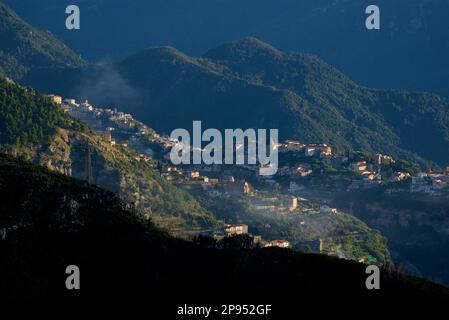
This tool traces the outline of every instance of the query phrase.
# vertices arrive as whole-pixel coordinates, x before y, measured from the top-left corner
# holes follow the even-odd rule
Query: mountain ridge
[[[74,52],[65,44],[53,36],[50,32],[40,30],[31,26],[20,18],[17,14],[0,1],[0,71],[1,71],[15,80],[19,80],[32,71],[43,67],[62,68],[74,68],[84,66],[86,63],[79,55]]]
[[[280,139],[299,139],[306,143],[329,143],[339,151],[356,150],[385,153],[416,162],[424,166],[443,166],[449,162],[449,152],[442,152],[436,145],[449,147],[449,101],[430,93],[410,93],[405,91],[371,89],[358,85],[338,70],[316,56],[297,53],[284,53],[257,39],[250,38],[224,45],[199,57],[191,57],[171,47],[153,47],[129,57],[117,63],[105,66],[93,66],[59,74],[47,73],[39,77],[25,79],[25,83],[35,86],[42,91],[53,92],[78,98],[87,98],[99,105],[121,105],[158,131],[167,133],[176,128],[190,128],[193,120],[202,120],[205,126],[221,129],[238,127],[245,128],[279,128]],[[133,94],[127,96],[128,88],[132,88]],[[213,59],[214,55],[220,59]]]
[[[125,111],[131,112],[158,131],[167,133],[176,128],[190,128],[193,120],[203,120],[204,125],[222,130],[226,128],[278,128],[280,139],[299,139],[306,143],[328,143],[341,152],[352,150],[387,153],[395,157],[414,161],[424,167],[446,166],[449,161],[449,103],[446,99],[427,93],[413,93],[397,90],[377,90],[358,85],[337,69],[315,56],[297,53],[283,52],[256,38],[252,37],[222,45],[198,57],[191,57],[170,46],[150,48],[116,63],[103,65],[86,65],[82,63],[76,68],[62,64],[52,65],[38,60],[36,67],[24,72],[21,83],[32,86],[43,92],[54,93],[83,100],[87,98],[97,105],[120,106]],[[53,37],[42,41],[52,48]]]
[[[64,28],[64,8],[72,3],[68,0],[41,0],[39,8],[34,6],[34,0],[4,0],[22,16],[35,25],[51,31],[92,62],[122,59],[149,46],[170,44],[191,55],[199,55],[210,49],[233,40],[253,35],[285,51],[300,51],[318,55],[347,74],[358,83],[371,87],[387,89],[391,88],[433,92],[449,97],[447,57],[449,50],[447,23],[449,10],[447,1],[423,0],[380,0],[376,2],[381,11],[381,30],[366,30],[366,7],[372,3],[367,1],[291,0],[248,0],[243,3],[237,0],[231,0],[225,3],[219,0],[198,0],[195,6],[176,0],[135,1],[131,7],[118,0],[110,0],[112,6],[101,0],[93,0],[79,6],[83,9],[83,28],[75,33]],[[120,27],[115,23],[120,15]]]

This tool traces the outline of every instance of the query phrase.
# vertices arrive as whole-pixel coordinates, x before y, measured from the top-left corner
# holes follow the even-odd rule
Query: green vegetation
[[[409,161],[403,160],[398,160],[387,169],[391,170],[393,172],[404,172],[408,173],[412,175],[419,173],[421,170],[418,166],[414,164]]]
[[[9,83],[6,79],[0,76],[0,126],[1,130],[0,141],[1,144],[27,145],[34,144],[50,144],[53,136],[56,132],[57,128],[61,128],[88,132],[87,126],[75,120],[68,115],[64,113],[48,98],[41,95],[36,91],[30,88],[24,88],[20,86]]]
[[[19,17],[8,7],[4,4],[0,2],[0,72],[16,80],[18,80],[36,69],[47,68],[63,68],[68,67],[73,68],[83,66],[85,63],[82,58],[47,31],[43,31],[30,26]]]
[[[342,212],[332,215],[319,213],[320,209],[315,203],[300,202],[301,213],[275,213],[271,211],[257,210],[251,206],[252,197],[233,197],[223,201],[218,201],[205,195],[199,190],[191,190],[203,207],[211,211],[219,218],[228,223],[235,224],[243,223],[251,226],[250,231],[253,235],[261,235],[265,240],[288,239],[295,250],[305,251],[310,242],[317,242],[322,238],[324,243],[324,252],[344,258],[358,261],[369,256],[375,257],[379,264],[384,264],[391,260],[386,238],[378,231],[371,228],[361,220],[349,214]],[[260,198],[277,196],[271,191],[265,194],[260,193],[255,197]],[[318,247],[314,252],[319,252]]]
[[[139,156],[133,149],[122,146],[112,146],[101,136],[93,134],[86,124],[74,120],[46,97],[41,95],[37,91],[14,84],[0,77],[0,149],[40,164],[57,171],[82,179],[86,179],[86,170],[87,144],[91,149],[91,156],[93,183],[115,192],[136,206],[141,216],[152,219],[159,227],[169,230],[177,235],[187,237],[203,228],[211,228],[219,223],[210,212],[205,211],[190,194],[174,186],[154,172],[150,165],[135,159]]]

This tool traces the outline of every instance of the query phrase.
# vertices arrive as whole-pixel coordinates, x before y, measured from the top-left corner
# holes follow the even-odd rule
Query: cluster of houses
[[[303,144],[296,140],[286,140],[285,142],[279,143],[277,147],[279,153],[294,152],[303,152],[307,156],[328,156],[332,155],[332,148],[326,144]]]
[[[373,170],[373,165],[362,162],[360,167],[355,167],[354,170],[362,175],[362,179],[352,181],[351,185],[348,187],[348,191],[355,190],[353,189],[368,188],[374,185],[385,184],[390,185],[389,192],[398,192],[405,191],[414,193],[417,192],[424,192],[429,194],[433,194],[449,186],[449,167],[441,172],[436,172],[428,173],[422,172],[412,175],[406,172],[394,172],[387,174],[381,171],[381,165],[389,165],[394,163],[394,159],[388,156],[384,156],[376,154],[375,156],[378,161],[376,165],[376,171]],[[405,180],[409,182],[404,189],[403,186],[395,188],[395,184]]]
[[[414,175],[404,172],[393,172],[384,169],[396,163],[391,156],[380,154],[353,157],[334,153],[332,147],[326,144],[304,144],[296,140],[287,140],[277,145],[280,157],[288,157],[287,164],[280,166],[275,176],[267,178],[258,176],[259,168],[255,165],[238,165],[224,170],[222,165],[205,165],[173,166],[169,161],[169,152],[176,143],[167,136],[159,135],[142,123],[134,119],[131,114],[112,109],[95,108],[87,101],[78,104],[75,99],[64,99],[60,96],[50,95],[54,102],[76,119],[84,120],[98,133],[102,134],[111,145],[115,145],[120,136],[125,136],[125,142],[134,147],[142,141],[150,141],[160,146],[166,163],[155,168],[165,179],[191,185],[198,185],[209,197],[227,199],[239,196],[252,196],[247,198],[251,209],[262,214],[271,213],[288,215],[303,214],[299,221],[302,226],[307,222],[306,215],[326,215],[325,219],[331,218],[338,213],[337,209],[324,205],[314,207],[302,204],[302,200],[297,196],[305,189],[300,180],[312,176],[317,167],[312,165],[318,159],[326,165],[336,169],[343,169],[354,174],[348,187],[348,191],[368,188],[382,184],[394,184],[405,180],[410,181],[409,186],[401,191],[435,193],[449,185],[449,167],[442,173],[421,173]],[[275,184],[277,179],[286,179],[289,183],[288,194],[275,193],[261,196],[249,181],[260,181]],[[235,235],[249,234],[247,224],[227,225],[221,230],[213,234],[214,238],[218,240]],[[266,247],[291,248],[289,240],[279,240],[263,241],[260,236],[252,236],[254,243]],[[154,164],[154,158],[145,151],[136,156],[136,160]],[[244,170],[246,175],[238,174],[238,170]],[[396,192],[396,188],[390,188],[390,192]],[[322,250],[322,241],[320,240],[320,253]]]
[[[375,175],[379,172],[379,168],[383,165],[389,165],[394,163],[394,159],[390,156],[379,154],[375,154],[370,161],[355,161],[351,162],[349,156],[334,154],[332,148],[326,144],[303,144],[295,140],[287,140],[287,141],[278,145],[278,149],[280,153],[292,153],[301,157],[319,157],[327,165],[339,169],[344,167],[349,168],[354,171],[373,180]],[[293,165],[291,164],[279,168],[278,175],[283,176],[297,176],[304,177],[312,174],[311,165],[308,163],[302,163],[300,162]]]
[[[295,166],[282,166],[282,167],[278,169],[277,175],[283,177],[306,177],[312,174],[312,172],[310,164],[305,163],[303,164],[299,164]]]
[[[248,225],[244,224],[238,224],[234,225],[226,224],[222,230],[215,231],[213,237],[216,240],[220,241],[227,237],[230,237],[242,235],[248,235],[252,237],[253,245],[257,245],[263,247],[271,247],[288,248],[292,247],[288,240],[263,240],[261,236],[254,236],[249,233],[249,229]]]
[[[395,160],[390,156],[377,153],[367,159],[352,161],[349,156],[334,154],[332,147],[326,144],[304,144],[296,140],[286,140],[285,142],[279,143],[277,147],[280,154],[293,154],[301,158],[318,157],[327,165],[337,169],[346,168],[357,174],[348,187],[348,191],[367,188],[384,183],[396,183],[410,178],[410,192],[423,192],[432,193],[448,186],[449,169],[442,173],[422,173],[412,176],[405,172],[386,173],[380,170],[384,167],[394,164]],[[143,137],[152,141],[159,145],[165,153],[167,160],[169,152],[176,142],[171,140],[168,136],[160,136],[141,122],[137,121],[128,113],[121,112],[116,109],[109,109],[95,108],[87,101],[79,103],[74,99],[64,99],[60,96],[54,95],[48,96],[65,111],[69,113],[75,118],[87,122],[93,129],[102,134],[113,145],[117,144],[113,136],[118,136],[120,132],[126,132],[132,136],[128,139],[131,144]],[[246,181],[227,181],[200,175],[200,172],[215,171],[214,166],[202,166],[198,170],[189,172],[186,179],[193,183],[199,183],[206,186],[221,185],[213,192],[219,195],[224,194],[232,195],[250,193],[252,188]],[[277,177],[293,179],[307,177],[313,174],[311,164],[305,161],[300,161],[296,163],[290,163],[279,168],[276,175]],[[174,180],[183,175],[182,170],[172,169],[162,173],[167,180]],[[259,168],[254,165],[242,165],[256,176]],[[140,161],[150,162],[151,157],[142,152],[138,157]],[[291,185],[290,190],[297,192],[303,187]]]
[[[278,145],[278,149],[280,153],[288,153],[297,155],[301,158],[314,157],[319,157],[323,163],[336,169],[348,169],[356,174],[347,188],[347,191],[352,191],[358,189],[364,189],[383,184],[392,184],[406,180],[410,182],[408,189],[399,189],[400,191],[434,193],[449,186],[449,168],[442,172],[434,173],[419,173],[415,175],[405,172],[386,170],[382,170],[396,163],[395,159],[391,156],[378,153],[368,156],[363,159],[353,160],[348,156],[334,154],[331,147],[325,144],[311,144],[307,145],[295,140],[288,140]],[[309,176],[313,174],[313,170],[311,164],[300,161],[296,163],[290,163],[279,168],[277,175],[282,178],[286,178],[295,179]],[[294,194],[300,192],[304,187],[296,183],[296,181],[291,181],[289,191]],[[391,188],[390,191],[395,192]]]
[[[260,211],[276,213],[297,213],[301,208],[298,197],[293,195],[275,194],[269,196],[255,196],[250,199],[251,210]]]
[[[356,174],[347,189],[349,191],[368,188],[382,184],[399,182],[411,178],[412,186],[409,191],[421,190],[427,192],[443,188],[447,185],[447,178],[428,174],[426,179],[419,177],[413,177],[407,172],[394,172],[382,171],[382,169],[394,164],[395,160],[391,156],[378,153],[361,160],[351,160],[350,156],[339,155],[334,153],[332,147],[326,144],[304,144],[296,140],[287,140],[277,146],[281,157],[285,154],[294,154],[299,162],[293,161],[279,168],[275,176],[264,179],[257,175],[258,169],[256,165],[244,165],[238,166],[252,173],[255,179],[271,182],[277,177],[291,179],[290,192],[295,194],[301,191],[304,187],[294,182],[299,178],[309,177],[314,173],[310,162],[304,161],[308,158],[320,158],[324,164],[337,169],[348,169]],[[220,171],[215,165],[210,166],[200,165],[198,169],[186,176],[189,182],[201,184],[205,187],[218,185],[222,188],[210,189],[210,194],[215,196],[230,195],[237,195],[249,193],[251,188],[245,181],[234,182],[228,181],[224,178],[211,178],[200,173]],[[159,137],[158,142],[167,153],[165,157],[168,159],[168,153],[175,142],[171,141],[168,137]],[[174,171],[162,173],[169,180],[174,180],[182,175],[181,171]]]
[[[128,143],[121,143],[124,145],[131,144],[141,139],[154,140],[161,141],[163,144],[166,139],[161,137],[146,125],[134,119],[131,114],[119,111],[117,109],[105,108],[96,108],[86,100],[86,101],[79,103],[74,99],[64,99],[60,96],[54,95],[48,95],[54,102],[61,107],[63,111],[68,113],[74,118],[88,123],[97,134],[101,134],[112,145],[116,145],[116,137],[127,136]],[[139,154],[139,160],[147,162],[151,159],[146,154]]]
[[[188,169],[176,166],[168,166],[162,169],[161,175],[170,181],[177,181],[184,184],[199,185],[212,197],[220,197],[227,198],[233,196],[241,196],[253,194],[254,189],[251,183],[250,183],[244,179],[237,179],[232,175],[226,172],[220,174],[220,171],[212,172],[213,178],[204,174],[208,172],[201,169],[188,168]]]

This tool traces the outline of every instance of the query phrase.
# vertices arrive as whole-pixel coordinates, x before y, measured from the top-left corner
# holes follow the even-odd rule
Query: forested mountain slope
[[[19,80],[27,74],[41,68],[73,68],[85,65],[84,61],[81,57],[62,42],[54,37],[50,32],[41,30],[31,26],[20,18],[17,14],[0,1],[0,73],[2,72],[15,80]]]
[[[216,219],[196,202],[193,197],[166,181],[147,164],[136,159],[138,154],[131,149],[123,146],[112,146],[103,136],[94,134],[87,125],[75,120],[65,113],[48,98],[31,89],[10,83],[5,78],[0,78],[0,149],[10,154],[33,161],[59,172],[81,179],[86,179],[86,167],[87,147],[90,151],[93,183],[120,194],[123,198],[135,204],[143,216],[150,217],[161,227],[175,230],[181,234],[184,230],[196,230],[216,225]]]

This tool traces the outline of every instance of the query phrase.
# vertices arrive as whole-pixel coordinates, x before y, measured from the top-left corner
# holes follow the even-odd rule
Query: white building
[[[225,231],[228,236],[235,235],[239,235],[248,234],[248,225],[244,224],[240,224],[236,225],[226,225],[225,227]]]
[[[287,208],[288,208],[289,211],[293,211],[297,209],[298,207],[298,198],[294,196],[287,196],[282,199],[282,205]]]
[[[55,103],[61,105],[62,103],[62,98],[61,96],[53,95],[49,95],[49,96],[53,101]]]
[[[265,247],[272,247],[287,248],[291,248],[291,245],[289,241],[285,240],[272,240],[274,241],[270,241],[265,244]]]
[[[68,99],[64,99],[64,103],[70,105],[75,105],[77,106],[76,100],[74,99],[70,99],[70,98]]]

